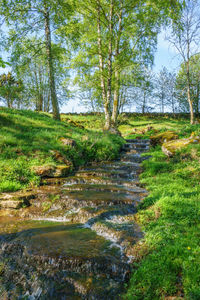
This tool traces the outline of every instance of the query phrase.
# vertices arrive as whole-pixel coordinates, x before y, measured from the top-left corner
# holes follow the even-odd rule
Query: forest
[[[0,300],[80,300],[84,299],[107,300],[200,300],[200,184],[200,0],[0,0]],[[164,64],[164,57],[158,51],[161,34],[175,55],[173,68]],[[160,69],[155,67],[156,55],[160,55],[160,62],[164,65]],[[75,110],[64,111],[67,103],[74,103]]]

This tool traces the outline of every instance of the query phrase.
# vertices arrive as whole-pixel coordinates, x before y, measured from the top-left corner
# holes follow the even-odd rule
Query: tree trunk
[[[112,43],[113,25],[113,0],[111,0],[109,18],[109,43],[108,50],[109,48],[108,57],[108,72],[107,89],[107,103],[106,108],[109,112],[109,116],[110,114],[110,109],[112,90],[112,76],[113,72],[112,61],[113,41]],[[109,130],[111,126],[111,122],[109,122],[109,124],[107,119],[107,124],[105,124],[105,129],[108,130]]]
[[[164,93],[162,91],[161,100],[161,108],[162,106],[161,110],[163,114],[164,112]]]
[[[194,124],[194,115],[193,102],[191,98],[190,85],[190,71],[189,67],[190,67],[189,65],[190,61],[189,63],[189,58],[188,56],[187,65],[187,98],[190,110],[190,123],[191,125]]]
[[[174,100],[174,96],[172,94],[172,110],[174,116],[175,114],[175,107]]]
[[[112,119],[112,123],[115,128],[117,120],[117,119],[119,111],[119,103],[120,85],[120,72],[117,65],[115,72],[115,82],[114,95],[113,104]],[[119,28],[118,37],[116,41],[115,52],[115,60],[117,60],[120,53],[119,46],[120,48],[120,41],[122,29],[122,1],[121,3],[121,7],[119,17],[118,26]]]
[[[146,90],[144,90],[143,104],[142,107],[142,114],[146,113],[145,112],[146,102]]]
[[[106,91],[104,73],[104,64],[102,50],[101,28],[101,12],[100,3],[98,0],[97,15],[97,24],[98,42],[98,46],[99,64],[100,74],[101,86],[103,102],[104,106],[105,118],[105,129],[107,130],[109,129],[111,125],[111,121],[110,114],[109,105]]]
[[[197,107],[196,105],[197,109],[196,110],[197,118],[199,118],[199,101],[200,89],[200,85],[198,82],[197,87],[197,98],[196,96],[197,101],[196,99]]]
[[[48,63],[49,73],[49,81],[51,94],[51,98],[53,111],[53,118],[57,120],[60,120],[59,107],[56,92],[55,84],[54,71],[52,55],[51,42],[51,37],[50,22],[49,9],[47,6],[46,0],[44,3],[44,10],[45,26],[45,30],[46,50]]]

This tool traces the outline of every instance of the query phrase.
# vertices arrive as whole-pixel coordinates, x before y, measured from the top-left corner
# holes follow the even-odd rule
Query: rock
[[[165,132],[164,132],[154,135],[150,137],[151,145],[154,146],[158,145],[159,144],[161,145],[166,142],[170,142],[169,141],[178,139],[178,135],[173,131],[167,131]]]
[[[78,123],[79,122],[74,122],[74,121],[69,119],[65,119],[65,123],[66,121],[69,125],[80,128],[80,129],[84,129],[84,126]]]
[[[61,141],[64,146],[68,146],[75,147],[76,145],[76,141],[72,139],[64,138],[59,139],[61,140]]]
[[[63,165],[58,165],[53,173],[53,176],[51,177],[60,178],[58,177],[63,177],[67,176],[70,172],[71,170],[71,166]]]
[[[111,127],[109,130],[109,133],[114,134],[121,136],[121,132],[116,128],[115,127]]]
[[[200,143],[200,137],[198,136],[195,137],[193,134],[191,137],[183,139],[180,139],[173,141],[166,142],[162,145],[162,149],[163,153],[169,157],[173,157],[176,152],[176,151],[181,149],[189,145],[190,144]]]
[[[35,198],[35,195],[32,193],[24,192],[26,193],[21,192],[17,192],[15,193],[4,193],[0,195],[0,207],[2,208],[9,209],[18,209],[24,206],[29,206],[30,204],[29,200]]]
[[[51,166],[35,166],[33,169],[37,175],[41,177],[42,178],[56,178],[63,177],[67,176],[70,172],[72,167],[72,165],[67,165],[61,164],[63,165]]]
[[[69,166],[72,166],[72,162],[68,160],[63,156],[65,155],[62,155],[59,151],[55,150],[50,150],[50,152],[53,156],[55,160],[61,163],[63,163]]]
[[[22,207],[24,203],[22,202],[24,201],[16,200],[8,200],[4,201],[0,201],[0,207],[4,209],[18,209]]]
[[[53,177],[53,174],[55,170],[55,166],[49,165],[45,165],[41,166],[35,166],[32,168],[36,175],[37,175],[43,178],[44,177]]]

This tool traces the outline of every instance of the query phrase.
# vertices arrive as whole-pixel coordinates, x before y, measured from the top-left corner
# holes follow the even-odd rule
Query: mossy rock
[[[151,145],[154,146],[159,145],[157,144],[161,145],[166,142],[167,142],[178,139],[178,135],[173,131],[167,131],[165,132],[159,133],[155,135],[151,136],[150,137]]]
[[[62,137],[60,140],[63,145],[66,146],[75,147],[76,145],[76,141],[72,139]]]
[[[171,157],[175,155],[176,151],[186,147],[187,146],[191,144],[198,143],[200,143],[200,137],[198,136],[196,137],[192,135],[191,137],[183,139],[179,139],[174,141],[171,141],[167,142],[162,145],[162,149],[163,153],[169,157]]]
[[[33,169],[36,174],[42,178],[55,178],[64,177],[68,175],[69,175],[70,171],[72,170],[72,166],[71,165],[67,165],[63,164],[61,165],[52,166],[50,165],[38,166],[34,166]]]
[[[32,170],[34,171],[36,175],[40,176],[42,178],[49,177],[53,177],[53,173],[55,172],[55,166],[49,165],[44,165],[42,166],[33,166]]]
[[[64,177],[70,174],[71,168],[71,166],[65,165],[57,165],[52,177],[56,178],[63,177]]]
[[[84,129],[84,126],[79,123],[80,122],[75,122],[75,121],[68,119],[63,120],[68,123],[68,124],[72,126],[77,127],[80,129]]]

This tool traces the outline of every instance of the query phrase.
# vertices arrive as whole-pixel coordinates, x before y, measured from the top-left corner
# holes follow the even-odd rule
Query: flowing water
[[[34,196],[29,201],[31,206],[17,210],[0,210],[0,299],[94,299],[120,299],[124,284],[129,280],[131,262],[134,258],[133,253],[134,244],[142,237],[142,233],[133,218],[139,202],[148,194],[139,184],[138,177],[141,171],[140,163],[146,158],[140,155],[149,148],[149,140],[137,140],[129,140],[125,146],[120,160],[113,162],[104,162],[91,165],[79,170],[74,176],[59,180],[47,179],[42,186],[34,191]]]

